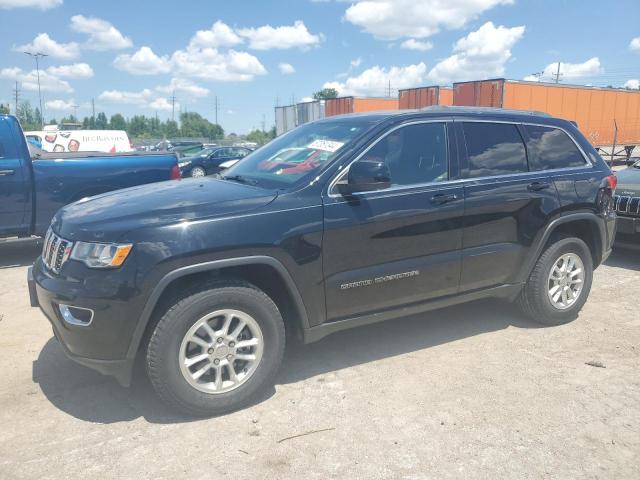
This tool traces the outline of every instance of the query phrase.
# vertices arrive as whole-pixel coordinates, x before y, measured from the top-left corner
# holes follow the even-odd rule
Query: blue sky
[[[97,112],[154,115],[165,118],[171,117],[171,97],[174,90],[179,110],[197,111],[213,121],[215,96],[219,102],[218,119],[227,132],[243,133],[262,124],[273,125],[273,105],[300,101],[325,85],[335,87],[344,94],[384,96],[390,81],[393,96],[399,88],[495,77],[522,79],[540,71],[547,80],[560,60],[563,83],[638,87],[640,76],[640,1],[622,0],[614,2],[567,0],[365,0],[215,1],[195,0],[183,2],[152,1],[0,0],[0,103],[13,103],[12,91],[18,79],[22,98],[38,105],[33,62],[23,51],[43,51],[50,54],[41,63],[45,118],[59,118],[74,111],[71,105],[78,105],[78,117],[90,115],[92,98]]]

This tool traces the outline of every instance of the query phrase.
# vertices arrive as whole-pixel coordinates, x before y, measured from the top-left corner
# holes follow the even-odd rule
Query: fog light
[[[91,324],[94,315],[94,311],[90,309],[80,307],[76,307],[63,304],[60,304],[58,307],[61,315],[64,321],[69,324],[73,325],[82,326],[87,326]]]

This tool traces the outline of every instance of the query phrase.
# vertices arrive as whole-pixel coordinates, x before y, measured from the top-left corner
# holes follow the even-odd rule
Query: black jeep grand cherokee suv
[[[590,292],[593,270],[609,255],[616,221],[612,200],[615,178],[598,154],[571,123],[540,114],[454,107],[333,117],[299,127],[246,157],[220,177],[151,184],[99,196],[64,207],[53,219],[42,254],[29,273],[32,304],[40,306],[70,358],[130,384],[133,361],[142,356],[154,388],[166,403],[197,415],[219,414],[244,404],[273,380],[283,355],[287,330],[309,343],[343,329],[486,297],[516,300],[529,317],[546,324],[559,324],[575,318]]]

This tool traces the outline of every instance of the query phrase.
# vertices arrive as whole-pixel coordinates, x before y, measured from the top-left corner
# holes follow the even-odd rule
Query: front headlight
[[[178,165],[181,168],[183,168],[191,164],[193,162],[189,161],[184,161],[186,162],[179,162]]]
[[[79,242],[75,242],[70,258],[76,260],[84,262],[89,268],[112,268],[122,266],[132,248],[132,244],[114,244]]]

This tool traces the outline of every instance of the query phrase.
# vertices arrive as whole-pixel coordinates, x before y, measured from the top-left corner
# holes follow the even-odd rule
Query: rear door
[[[26,233],[30,222],[30,216],[28,210],[31,195],[26,168],[16,141],[16,136],[21,134],[14,125],[9,117],[0,117],[0,236],[20,234]]]
[[[323,264],[325,279],[327,319],[332,321],[371,313],[455,293],[458,289],[464,203],[461,183],[451,179],[453,153],[448,142],[450,137],[446,121],[414,123],[393,129],[377,140],[361,157],[385,161],[390,168],[392,185],[389,189],[356,194],[351,198],[342,197],[334,186],[324,200],[325,226],[323,241]],[[346,171],[336,181],[344,181]]]
[[[463,158],[461,174],[464,180],[465,210],[462,249],[462,267],[460,291],[468,291],[515,282],[536,235],[548,222],[551,216],[559,214],[559,202],[555,186],[547,173],[543,171],[531,171],[521,128],[515,123],[464,120],[455,122]]]

